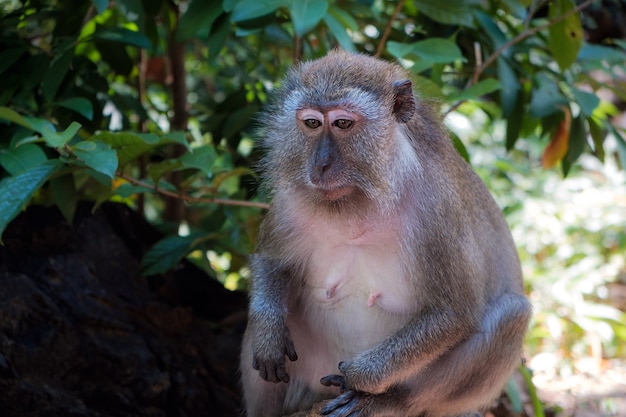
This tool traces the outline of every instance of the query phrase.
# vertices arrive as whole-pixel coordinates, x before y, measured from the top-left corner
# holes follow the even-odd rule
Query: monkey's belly
[[[319,383],[320,377],[338,373],[338,364],[376,345],[390,336],[405,323],[419,308],[415,278],[406,276],[402,265],[398,240],[385,239],[384,231],[370,231],[366,233],[352,233],[339,225],[336,230],[330,227],[310,231],[308,245],[302,247],[301,253],[310,259],[303,286],[287,315],[287,321],[298,357],[297,361],[289,363],[289,375],[305,382],[313,389],[323,392],[328,390]]]
[[[329,391],[319,383],[320,378],[330,374],[337,374],[339,362],[350,359],[361,352],[375,346],[390,336],[408,320],[407,316],[390,313],[377,307],[368,307],[366,301],[359,297],[346,297],[334,303],[319,303],[311,296],[311,301],[299,311],[290,312],[287,321],[298,357],[297,361],[289,363],[289,373],[294,379],[306,382],[312,389],[322,392]]]

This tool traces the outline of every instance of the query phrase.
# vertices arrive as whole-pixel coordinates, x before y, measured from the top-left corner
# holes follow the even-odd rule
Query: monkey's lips
[[[353,192],[353,187],[345,186],[331,186],[329,187],[319,186],[315,188],[317,192],[321,198],[321,199],[331,201],[336,201],[348,196]]]

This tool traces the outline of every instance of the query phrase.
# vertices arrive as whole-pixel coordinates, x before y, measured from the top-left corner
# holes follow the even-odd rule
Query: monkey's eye
[[[321,122],[319,120],[315,119],[306,119],[305,121],[304,119],[304,124],[308,127],[312,129],[315,129],[321,126]]]
[[[353,122],[352,120],[344,119],[337,119],[333,124],[340,129],[345,130],[345,129],[349,129],[353,124]]]

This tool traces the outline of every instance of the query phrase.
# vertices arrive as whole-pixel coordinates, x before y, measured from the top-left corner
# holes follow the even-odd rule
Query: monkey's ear
[[[392,84],[395,91],[395,98],[393,111],[399,123],[406,123],[411,119],[416,109],[416,103],[412,88],[412,82],[408,79],[403,81],[397,81]]]

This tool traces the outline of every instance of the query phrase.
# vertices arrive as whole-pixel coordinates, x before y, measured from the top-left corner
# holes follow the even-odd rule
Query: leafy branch
[[[468,87],[477,83],[480,76],[506,49],[545,29],[549,28],[551,26],[564,20],[570,16],[581,11],[592,4],[594,0],[587,0],[569,11],[549,21],[545,24],[525,31],[516,36],[502,45],[481,65],[476,68],[470,83],[466,86]]]
[[[594,0],[587,0],[565,13],[556,17],[544,24],[524,31],[503,44],[494,51],[486,60],[482,61],[479,48],[475,50],[477,65],[470,80],[466,84],[465,89],[475,85],[484,71],[494,63],[498,57],[504,53],[508,48],[517,44],[539,32],[548,28],[566,19],[570,16],[583,10],[592,4]],[[466,99],[457,102],[447,110],[445,114],[449,114],[460,106]]]
[[[157,184],[150,184],[118,171],[116,173],[116,177],[121,178],[136,186],[142,187],[153,191],[164,196],[172,198],[189,203],[193,203],[216,204],[243,207],[250,207],[262,209],[268,209],[270,204],[240,200],[234,200],[215,198],[209,198],[193,197],[181,192],[180,193],[174,192],[159,188]]]

